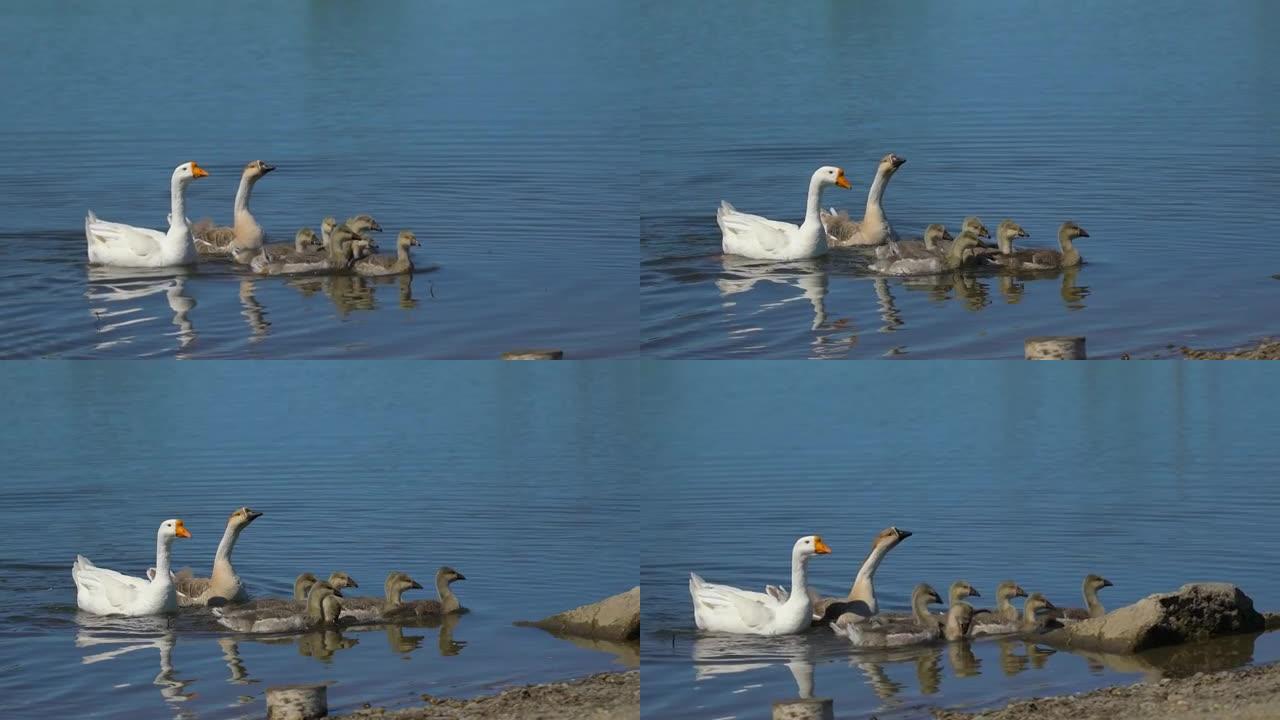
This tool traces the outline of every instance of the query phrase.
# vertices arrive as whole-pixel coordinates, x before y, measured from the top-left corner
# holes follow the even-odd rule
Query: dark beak
[[[906,163],[906,158],[895,156],[892,161],[892,166],[896,169]]]
[[[348,578],[348,587],[354,588],[358,588],[359,584],[352,578]]]
[[[467,578],[463,574],[455,572],[455,576],[454,579],[457,580],[464,580]]]
[[[932,603],[937,604],[942,604],[943,600],[942,599],[937,592],[932,592],[929,597]]]
[[[1045,602],[1045,607],[1048,609],[1057,609],[1057,606],[1055,605],[1050,601],[1046,599],[1045,598],[1044,604]]]
[[[276,166],[271,165],[263,163],[262,168],[262,174],[266,174],[275,170]]]
[[[1083,228],[1079,228],[1080,236],[1081,237],[1090,237],[1089,233],[1085,230]]]
[[[979,591],[975,588],[970,588],[970,595],[974,597],[981,597],[981,595]]]
[[[1015,597],[1027,597],[1027,593],[1019,585],[1015,589]]]
[[[1106,579],[1102,579],[1102,583],[1101,587],[1109,587],[1114,586],[1112,582]]]
[[[422,589],[423,587],[421,584],[416,581],[412,581],[412,583],[410,586],[411,589]]]
[[[261,517],[264,513],[257,511],[250,511],[247,515],[247,522],[251,522],[259,517]]]
[[[1019,233],[1018,237],[1024,238],[1028,238],[1031,237],[1030,233],[1026,232],[1025,230],[1021,230]]]
[[[990,234],[987,228],[985,226],[980,229],[979,236],[981,238],[991,238]]]
[[[897,530],[899,540],[903,540],[913,535],[914,534],[910,531],[905,530],[901,529]]]

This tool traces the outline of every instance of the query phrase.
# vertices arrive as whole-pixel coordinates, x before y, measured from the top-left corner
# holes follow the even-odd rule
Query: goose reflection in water
[[[98,650],[82,657],[81,662],[87,665],[116,659],[134,652],[155,649],[159,651],[159,672],[152,681],[166,702],[172,704],[185,702],[193,698],[195,694],[185,690],[191,681],[178,678],[173,663],[173,653],[176,643],[176,634],[171,630],[167,619],[154,617],[132,618],[119,618],[95,616],[85,613],[77,613],[78,625],[75,642],[77,648]],[[184,716],[185,712],[179,710],[176,715]]]
[[[269,333],[270,323],[267,319],[265,309],[255,297],[256,279],[247,276],[241,278],[239,288],[239,297],[242,308],[241,313],[248,323],[250,331],[250,343],[261,342]]]
[[[185,349],[198,337],[188,313],[197,306],[197,301],[186,293],[186,275],[170,275],[153,280],[134,268],[127,273],[120,269],[89,267],[88,282],[85,294],[91,305],[90,312],[95,321],[97,334],[111,337],[99,341],[97,348],[102,349],[132,342],[135,336],[116,336],[119,332],[132,330],[141,325],[158,319],[159,315],[147,315],[146,303],[140,301],[153,295],[164,294],[171,315],[171,323],[178,329],[170,335],[177,337],[179,352]]]
[[[814,318],[810,330],[818,330],[828,321],[825,300],[828,293],[828,274],[821,259],[803,260],[787,262],[768,262],[727,255],[722,257],[723,276],[715,282],[721,296],[726,298],[751,291],[760,282],[765,281],[786,286],[795,286],[803,292],[800,296],[762,304],[756,312],[777,308],[787,303],[803,298],[809,301],[813,309]]]
[[[304,297],[310,297],[321,292],[329,298],[341,317],[347,317],[351,312],[377,309],[376,292],[378,285],[395,286],[397,291],[397,305],[406,310],[417,308],[419,301],[413,295],[414,276],[435,270],[435,265],[410,273],[381,277],[365,277],[353,274],[313,275],[286,278],[285,285],[297,291]]]

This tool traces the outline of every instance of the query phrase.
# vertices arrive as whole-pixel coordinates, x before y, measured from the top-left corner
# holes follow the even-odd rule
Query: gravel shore
[[[1202,720],[1230,718],[1234,720],[1274,720],[1280,717],[1280,664],[1270,664],[1176,679],[1164,679],[1157,682],[1107,688],[1083,694],[1016,701],[1000,709],[974,713],[934,709],[934,717],[940,720]]]
[[[424,707],[395,710],[374,707],[335,717],[342,720],[492,720],[511,718],[535,720],[638,720],[640,713],[640,677],[637,671],[598,674],[571,681],[524,686],[506,690],[496,695],[467,699],[439,698],[423,695]]]
[[[1280,340],[1268,339],[1260,341],[1256,344],[1228,351],[1206,350],[1195,349],[1184,346],[1179,350],[1184,358],[1196,360],[1275,360],[1280,359]]]

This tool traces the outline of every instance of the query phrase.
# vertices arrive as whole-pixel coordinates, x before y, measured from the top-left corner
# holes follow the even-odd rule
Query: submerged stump
[[[834,720],[833,700],[826,698],[808,698],[774,702],[772,708],[772,720]]]
[[[1025,342],[1025,360],[1086,360],[1085,336],[1039,336],[1028,338]]]
[[[327,699],[327,685],[288,685],[268,688],[266,692],[267,720],[316,720],[328,716]]]

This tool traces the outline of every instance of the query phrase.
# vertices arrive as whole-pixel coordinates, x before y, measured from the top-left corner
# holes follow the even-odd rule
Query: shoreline
[[[1270,338],[1265,338],[1250,344],[1227,350],[1198,349],[1185,346],[1180,347],[1177,352],[1185,359],[1194,360],[1275,360],[1280,359],[1280,339]]]
[[[328,716],[340,720],[457,720],[463,718],[482,720],[514,717],[547,720],[638,720],[640,713],[640,675],[638,670],[603,672],[571,680],[511,687],[494,694],[471,698],[451,698],[422,695],[425,706],[395,709],[369,707],[346,714]]]
[[[1013,701],[1001,707],[982,711],[966,711],[932,708],[935,720],[1086,720],[1205,720],[1211,718],[1232,718],[1236,720],[1274,720],[1280,713],[1280,662],[1209,673],[1197,673],[1190,677],[1112,686],[1080,694],[1042,697]]]

